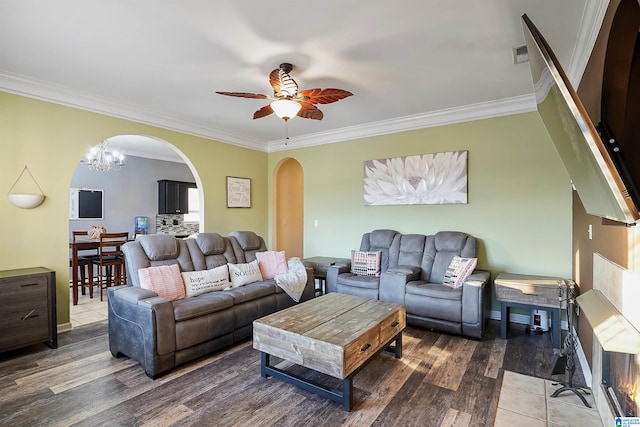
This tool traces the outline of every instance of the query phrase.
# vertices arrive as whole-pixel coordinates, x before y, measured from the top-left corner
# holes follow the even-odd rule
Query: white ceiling
[[[520,17],[526,12],[550,43],[573,82],[577,83],[585,66],[608,2],[599,0],[368,0],[281,1],[241,0],[55,0],[0,0],[0,90],[43,99],[265,151],[284,149],[285,123],[273,115],[253,121],[252,115],[267,101],[219,96],[214,91],[271,92],[267,74],[283,61],[295,64],[291,74],[301,89],[335,87],[353,92],[353,97],[320,107],[326,117],[321,121],[293,118],[289,123],[289,148],[319,144],[535,109],[528,64],[513,64],[512,48],[525,44]]]

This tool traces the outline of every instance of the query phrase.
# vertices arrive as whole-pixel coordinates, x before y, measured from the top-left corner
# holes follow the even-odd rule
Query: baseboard
[[[510,313],[510,322],[515,323],[525,324],[529,324],[530,320],[531,320],[529,315],[518,314],[514,313]],[[501,311],[494,311],[493,309],[490,313],[490,319],[501,321]],[[564,319],[561,323],[561,330],[568,330],[568,322]]]
[[[518,314],[514,313],[510,313],[510,322],[524,324],[529,324],[530,320],[530,316],[526,315]],[[499,311],[491,311],[490,313],[490,317],[491,319],[500,321],[501,319],[501,312]]]
[[[58,334],[68,332],[72,330],[72,326],[70,322],[65,322],[67,323],[59,324],[57,326],[57,330]]]
[[[592,388],[592,374],[589,368],[589,365],[587,359],[580,341],[578,335],[577,331],[573,327],[573,333],[575,342],[576,352],[581,367],[583,372],[584,380],[585,378],[585,383],[588,388]]]

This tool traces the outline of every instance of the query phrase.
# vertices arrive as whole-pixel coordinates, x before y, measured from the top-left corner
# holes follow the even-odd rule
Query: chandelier
[[[85,157],[81,162],[84,166],[90,169],[101,172],[105,172],[113,170],[119,170],[125,165],[124,156],[116,151],[111,152],[107,150],[108,141],[106,140],[91,148]]]

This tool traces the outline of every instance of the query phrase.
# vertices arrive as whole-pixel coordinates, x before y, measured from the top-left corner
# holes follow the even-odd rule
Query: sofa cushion
[[[455,288],[461,287],[466,279],[474,270],[477,264],[477,258],[465,258],[457,256],[454,256],[444,276],[443,285],[449,286]]]
[[[361,251],[351,250],[351,271],[353,274],[365,276],[380,276],[381,258],[381,251]]]
[[[381,229],[379,230],[374,230],[369,233],[365,233],[362,237],[361,243],[359,249],[363,251],[381,251],[381,272],[385,272],[388,268],[396,265],[397,258],[393,254],[397,254],[400,238],[400,234],[393,230]]]
[[[390,257],[397,259],[397,265],[420,266],[422,261],[424,251],[425,243],[427,236],[416,234],[405,234],[400,236],[400,240],[397,253],[390,253]]]
[[[406,293],[436,298],[440,299],[455,300],[462,301],[462,288],[454,288],[436,283],[426,283],[422,281],[415,281],[413,282],[409,282],[406,286]]]
[[[233,297],[225,292],[210,292],[198,296],[187,298],[173,302],[174,312],[174,317],[176,322],[182,321],[227,309],[234,305],[234,301]]]
[[[261,243],[260,239],[254,232],[248,231],[236,231],[229,234],[236,239],[240,246],[244,251],[256,250],[261,247]]]
[[[263,279],[271,279],[280,274],[285,274],[289,271],[286,257],[284,251],[266,251],[264,252],[257,252],[256,257],[261,273]]]
[[[405,305],[407,313],[429,319],[434,320],[434,319],[458,323],[462,321],[462,298],[445,298],[461,295],[462,288],[455,289],[439,284],[424,283],[421,285],[416,282],[411,282],[416,284],[413,290],[415,292],[409,292],[409,285],[407,285],[407,292],[405,296]]]
[[[230,242],[228,238],[223,237],[216,233],[200,233],[196,239],[185,239],[187,248],[193,262],[194,270],[209,270],[230,263],[236,263],[237,261]]]
[[[191,272],[183,272],[182,274],[186,295],[188,297],[194,296],[213,291],[219,291],[230,287],[228,265],[224,265],[210,270],[202,270]]]
[[[275,294],[277,287],[273,279],[269,279],[269,280],[254,282],[241,287],[235,287],[224,292],[231,296],[232,296],[236,305],[260,298],[270,295]]]
[[[465,248],[467,240],[469,236],[464,233],[460,232],[448,231],[443,231],[435,234],[435,240],[434,242],[436,251],[441,252],[452,252],[459,253]]]
[[[473,258],[476,254],[476,239],[461,232],[446,231],[437,233],[433,236],[428,236],[425,246],[425,252],[422,264],[423,271],[422,280],[433,283],[443,283],[445,274],[454,256],[458,256],[468,258]]]
[[[216,233],[202,233],[197,236],[195,240],[203,255],[207,256],[210,255],[216,255],[221,254],[225,252],[226,246],[225,241],[223,237]]]
[[[379,283],[380,278],[375,276],[365,276],[357,275],[350,273],[344,273],[339,275],[338,280],[338,284],[341,285],[357,287],[371,289],[378,289]]]
[[[379,230],[374,230],[370,233],[369,238],[369,244],[371,248],[389,248],[392,244],[395,237],[398,233],[393,230],[381,229]]]
[[[255,260],[249,263],[228,264],[232,287],[235,288],[251,283],[263,280],[257,260]]]
[[[179,267],[176,263],[171,265],[165,265],[154,267],[143,268],[138,270],[139,280],[141,287],[152,291],[158,294],[158,296],[174,301],[185,297],[185,288]]]
[[[400,274],[408,276],[414,276],[419,274],[421,270],[418,266],[396,265],[396,266],[391,268],[387,270],[387,273],[393,273]]]
[[[144,251],[150,261],[159,261],[178,258],[179,252],[178,241],[173,235],[154,234],[156,235],[140,236],[138,240]]]

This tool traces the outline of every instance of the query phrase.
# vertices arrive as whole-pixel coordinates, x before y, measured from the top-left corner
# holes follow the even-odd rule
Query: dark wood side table
[[[316,296],[322,295],[326,293],[325,289],[325,285],[327,270],[330,267],[334,265],[346,265],[350,264],[351,260],[347,258],[341,258],[322,256],[315,256],[317,257],[304,258],[302,261],[305,266],[313,268],[315,277],[318,282],[318,286],[316,286],[315,292]]]
[[[565,307],[564,296],[566,292],[565,279],[554,277],[516,274],[500,273],[494,280],[496,298],[501,304],[501,314],[500,335],[502,339],[506,339],[509,320],[509,312],[512,307],[527,309],[539,309],[551,312],[551,329],[553,348],[561,348],[561,332],[560,327],[561,309]],[[561,294],[563,302],[561,306]]]
[[[57,348],[56,290],[55,285],[55,271],[40,267],[0,271],[0,331],[0,352],[6,351],[39,343],[44,342],[52,348]]]

